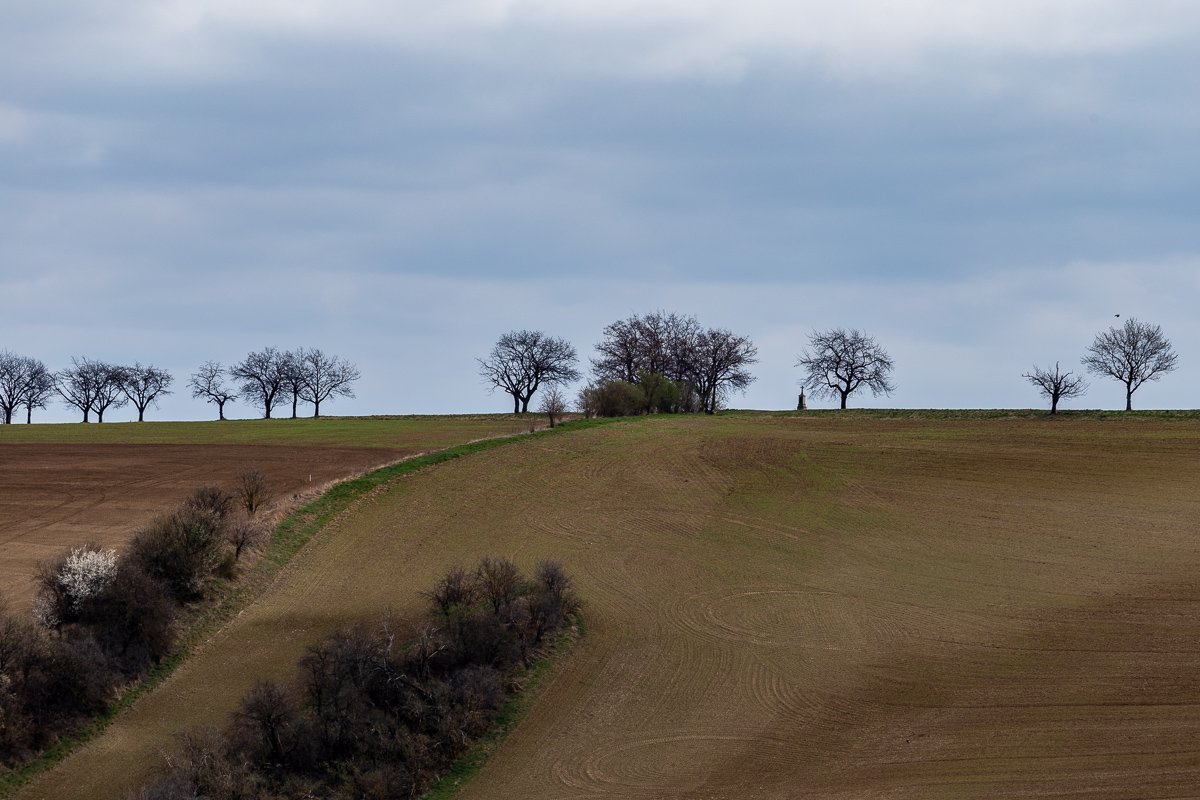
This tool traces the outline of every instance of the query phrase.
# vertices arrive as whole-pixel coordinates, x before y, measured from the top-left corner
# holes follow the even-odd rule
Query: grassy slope
[[[469,563],[485,552],[507,554],[526,565],[545,555],[558,556],[577,577],[589,628],[523,721],[463,793],[465,798],[558,797],[1018,797],[1079,792],[1095,797],[1182,796],[1200,783],[1200,654],[1194,646],[1200,564],[1194,521],[1200,511],[1200,424],[1190,420],[1068,418],[918,419],[871,415],[735,415],[714,418],[662,418],[516,442],[399,479],[313,539],[255,604],[219,633],[167,683],[21,798],[116,796],[147,767],[173,727],[219,721],[255,678],[287,676],[306,643],[351,617],[391,609],[402,620],[422,605],[418,591],[451,563]]]
[[[350,447],[405,448],[418,438],[427,447],[443,447],[485,437],[527,431],[535,421],[540,426],[544,421],[532,415],[525,420],[506,414],[488,415],[367,417],[335,417],[261,420],[237,420],[198,422],[136,422],[93,424],[72,423],[0,426],[0,443],[51,444],[158,444],[315,445]]]

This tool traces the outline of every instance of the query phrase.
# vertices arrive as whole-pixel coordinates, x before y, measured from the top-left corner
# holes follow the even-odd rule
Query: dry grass
[[[1200,611],[1200,495],[1200,423],[1196,420],[731,416],[714,418],[652,419],[518,442],[402,478],[318,535],[256,603],[100,737],[18,796],[25,798],[116,797],[145,774],[173,729],[222,719],[255,678],[286,676],[307,644],[350,618],[394,608],[403,619],[423,602],[417,593],[448,566],[493,552],[527,565],[547,554],[561,560],[577,579],[589,629],[533,708],[462,795],[466,798],[920,798],[1078,796],[1110,798],[1194,796],[1200,779],[1200,658],[1195,622]]]

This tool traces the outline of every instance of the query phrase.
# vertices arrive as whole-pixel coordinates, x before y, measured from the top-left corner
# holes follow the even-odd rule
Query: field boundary
[[[202,608],[183,632],[175,649],[144,677],[128,688],[102,713],[74,734],[61,740],[28,765],[0,775],[0,800],[10,797],[37,777],[98,736],[127,708],[163,683],[194,651],[264,592],[287,564],[312,538],[357,502],[401,477],[465,456],[522,441],[556,435],[628,420],[633,418],[598,418],[564,422],[553,428],[486,438],[411,457],[335,483],[317,497],[287,514],[275,527],[269,544],[258,562],[208,608]]]

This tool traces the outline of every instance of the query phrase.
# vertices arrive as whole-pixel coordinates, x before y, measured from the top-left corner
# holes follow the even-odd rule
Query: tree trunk
[[[849,391],[840,391],[840,406],[841,410],[846,410],[847,406],[847,402]]]
[[[219,421],[224,421],[225,419],[223,411],[223,406],[224,408],[225,401],[218,401],[219,417]]]
[[[319,418],[320,404],[320,400],[314,400],[314,411],[313,418]]]
[[[12,413],[11,409],[6,408],[4,411],[4,424],[12,424]]]
[[[271,412],[272,410],[270,401],[264,401],[264,409],[265,413],[264,415],[264,419],[271,419]]]
[[[291,418],[296,420],[297,416],[297,411],[298,399],[297,395],[293,394],[292,407],[292,413]]]
[[[32,406],[27,406],[27,417],[26,424],[31,424]]]
[[[103,415],[104,411],[100,409],[97,409],[97,423],[103,423]]]
[[[1132,411],[1132,397],[1133,391],[1128,384],[1127,386],[1126,401],[1126,406],[1125,411]]]
[[[138,418],[138,422],[144,422],[144,413],[145,407],[138,407],[139,414]]]
[[[1055,415],[1057,413],[1056,408],[1057,410],[1057,405],[1059,398],[1057,397],[1052,397],[1052,406],[1050,412],[1051,415]]]
[[[518,393],[514,392],[511,393],[513,397],[514,401],[514,415],[520,414],[520,399]]]
[[[528,410],[528,406],[530,397],[523,397],[521,404],[521,409],[520,413],[525,414]]]

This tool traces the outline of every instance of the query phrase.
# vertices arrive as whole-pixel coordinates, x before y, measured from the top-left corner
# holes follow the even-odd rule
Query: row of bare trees
[[[747,368],[757,361],[757,349],[749,339],[726,329],[702,327],[695,317],[658,311],[614,322],[604,329],[602,341],[596,345],[597,357],[592,360],[593,381],[579,394],[584,413],[619,414],[692,411],[713,413],[731,391],[744,391],[754,379]],[[513,398],[514,413],[527,413],[530,399],[542,387],[548,388],[544,405],[552,419],[565,405],[559,388],[582,377],[575,348],[567,341],[538,331],[518,330],[502,335],[486,359],[478,359],[481,377],[495,389],[501,389]]]
[[[38,359],[2,351],[0,355],[0,413],[5,424],[11,424],[15,413],[21,408],[25,409],[27,423],[31,422],[33,408],[45,409],[56,394],[64,403],[82,413],[84,422],[89,422],[92,414],[101,422],[107,410],[132,404],[138,410],[138,420],[143,422],[145,412],[161,395],[169,394],[173,378],[168,372],[150,365],[121,365],[85,358],[73,358],[71,366],[53,373]]]
[[[262,408],[264,418],[271,418],[276,408],[290,404],[292,418],[297,418],[299,402],[312,404],[314,418],[320,416],[321,404],[337,397],[354,398],[353,385],[362,375],[353,363],[339,356],[328,354],[316,347],[285,351],[270,346],[262,350],[249,353],[243,360],[226,367],[215,361],[207,361],[191,377],[188,385],[194,397],[216,405],[220,420],[224,419],[225,404],[239,399]]]
[[[54,373],[36,358],[0,350],[0,422],[9,425],[23,408],[26,423],[31,423],[33,409],[45,409],[55,396],[82,414],[82,422],[103,421],[106,411],[130,405],[137,409],[139,422],[144,421],[147,409],[157,406],[158,399],[171,393],[174,378],[168,371],[138,362],[130,366],[86,358],[73,358],[70,366]],[[187,383],[192,395],[218,406],[219,419],[225,419],[224,405],[238,399],[260,406],[268,419],[276,408],[290,402],[292,418],[296,418],[300,402],[312,404],[314,417],[320,416],[321,405],[336,397],[354,397],[353,385],[361,376],[354,363],[316,348],[283,351],[269,346],[228,367],[210,361],[203,364]]]
[[[801,384],[816,395],[839,399],[842,410],[846,408],[849,397],[860,390],[869,389],[874,395],[889,394],[896,388],[890,376],[895,364],[881,344],[872,337],[856,329],[837,329],[813,332],[810,336],[810,347],[801,354],[796,365],[806,371]],[[1160,326],[1129,318],[1119,327],[1111,327],[1097,335],[1080,362],[1087,372],[1119,381],[1125,388],[1125,410],[1132,410],[1132,395],[1147,382],[1156,381],[1177,367],[1178,357]],[[1050,401],[1050,414],[1056,414],[1060,401],[1084,395],[1089,387],[1082,374],[1063,370],[1057,361],[1052,369],[1037,367],[1022,375]]]

